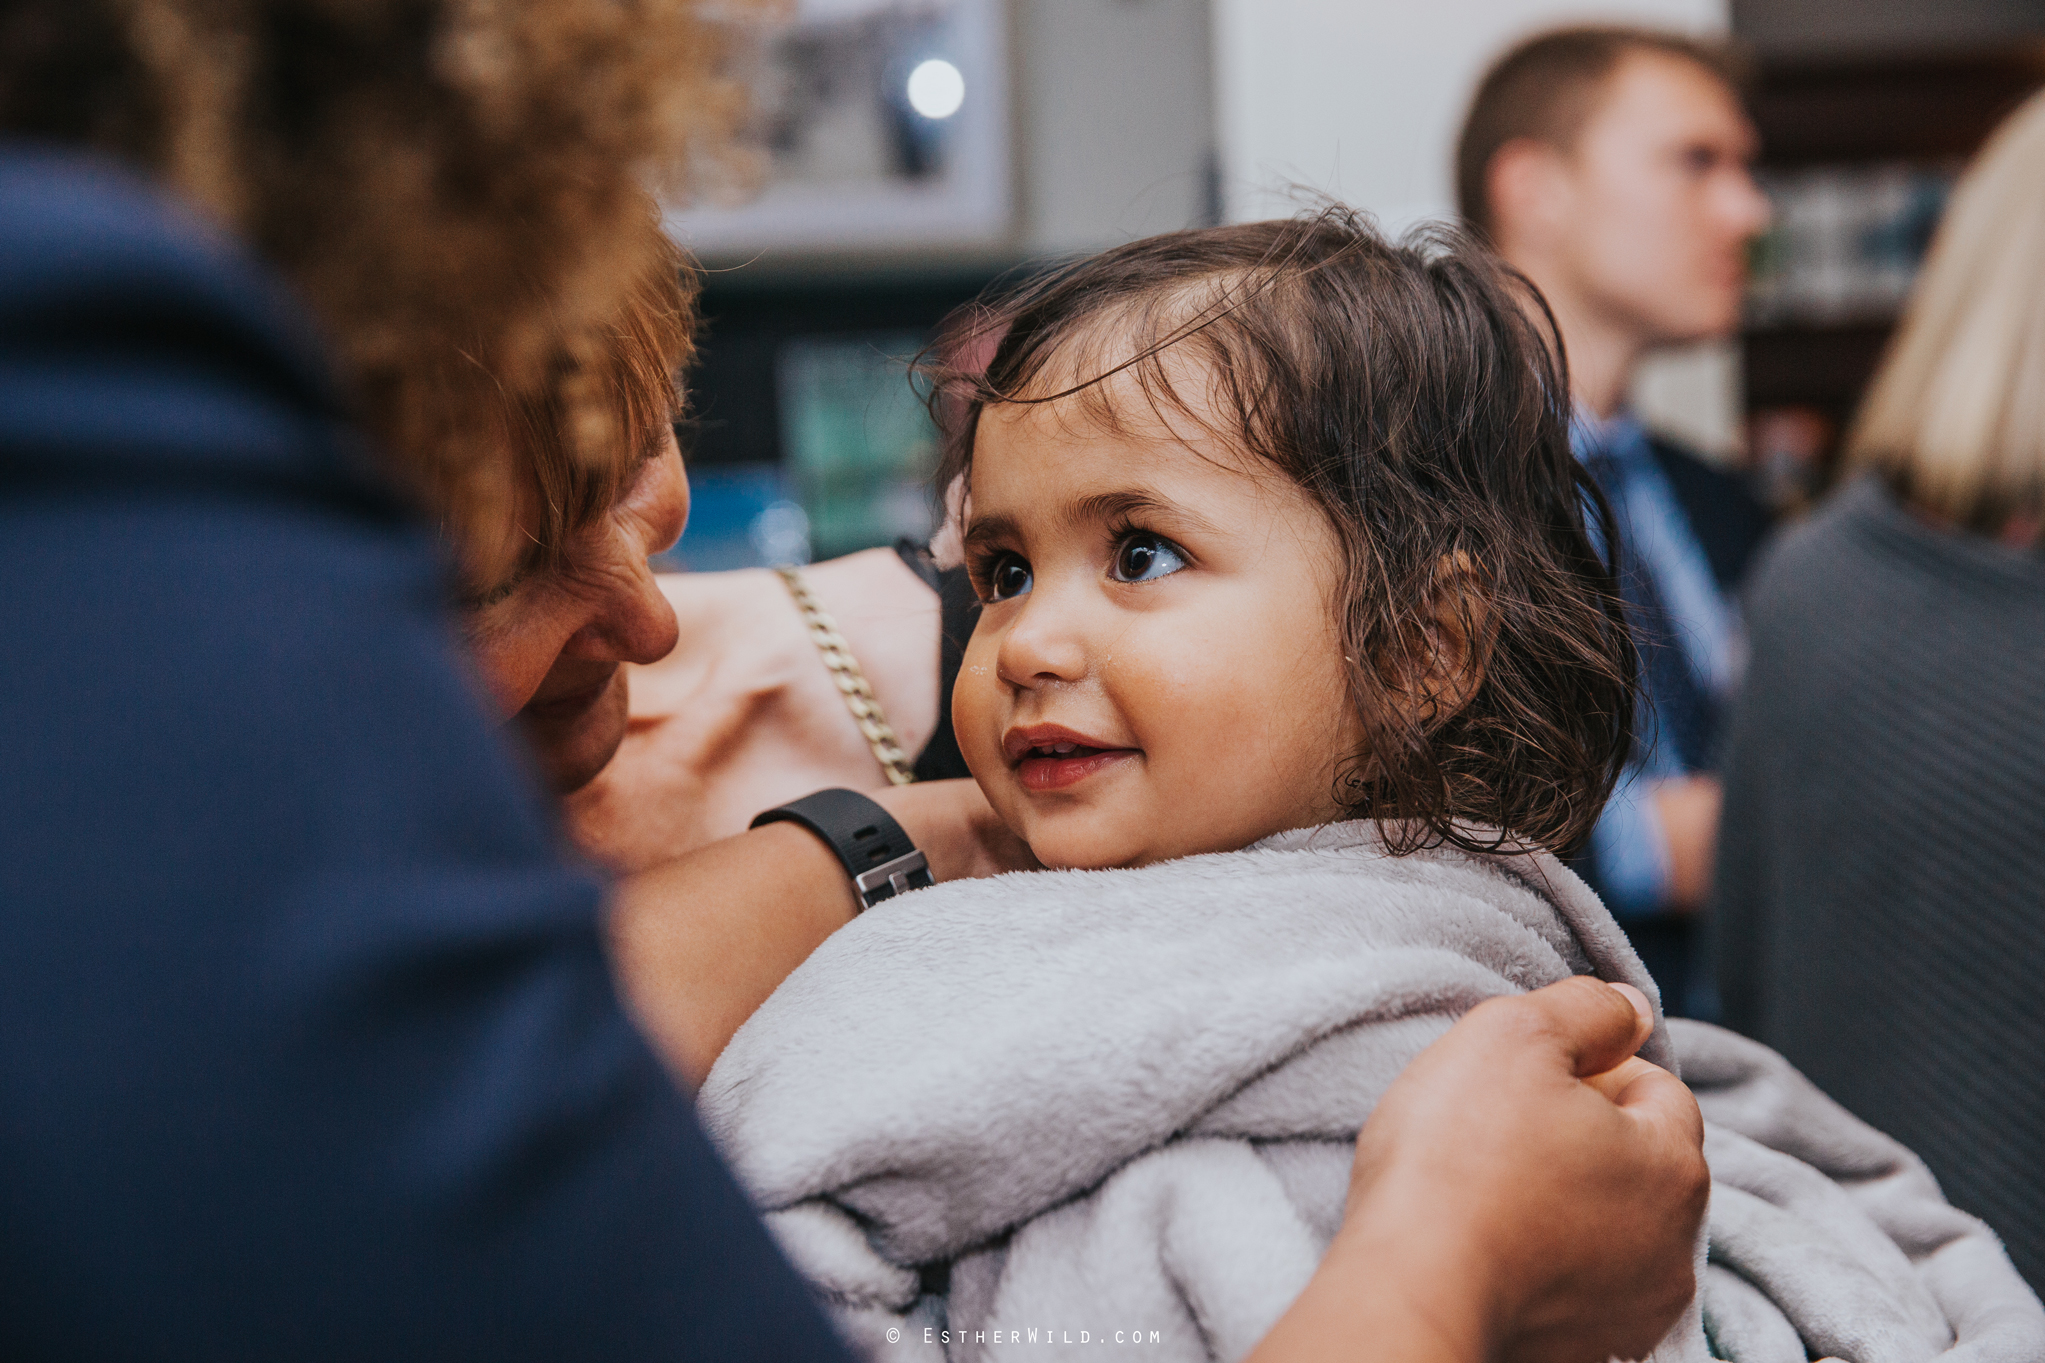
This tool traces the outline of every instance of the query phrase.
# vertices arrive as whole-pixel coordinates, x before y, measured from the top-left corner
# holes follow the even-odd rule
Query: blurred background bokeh
[[[907,365],[950,311],[995,282],[1048,260],[1168,229],[1291,212],[1303,192],[1329,194],[1370,210],[1392,231],[1452,214],[1451,142],[1477,74],[1515,38],[1560,22],[1616,19],[1738,38],[1754,60],[1749,106],[1763,140],[1759,176],[1776,209],[1773,227],[1754,245],[1748,319],[1738,339],[1656,356],[1637,376],[1631,403],[1647,423],[1748,474],[1771,505],[1794,515],[1831,481],[1843,426],[1866,385],[1959,169],[1998,120],[2045,80],[2045,0],[1630,0],[1585,6],[1545,0],[1448,0],[1428,7],[1334,0],[799,0],[745,62],[762,175],[743,193],[672,216],[671,227],[709,269],[687,440],[695,509],[668,566],[719,569],[826,557],[931,531],[934,434],[907,381]]]

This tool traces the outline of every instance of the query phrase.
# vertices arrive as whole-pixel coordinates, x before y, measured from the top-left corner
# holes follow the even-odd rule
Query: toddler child
[[[1135,1345],[1151,1360],[1242,1357],[1303,1287],[1340,1219],[1356,1131],[1398,1069],[1476,1002],[1584,972],[1655,989],[1597,899],[1553,855],[1585,837],[1628,751],[1634,663],[1612,576],[1585,525],[1604,505],[1570,453],[1559,343],[1531,286],[1451,234],[1394,247],[1346,210],[1301,219],[1170,234],[1109,251],[1034,286],[982,322],[1003,334],[984,375],[939,374],[939,411],[951,414],[946,473],[967,478],[964,545],[982,607],[952,702],[959,745],[993,806],[1050,870],[918,890],[881,904],[825,944],[740,1031],[707,1079],[700,1108],[785,1245],[856,1341],[880,1358],[997,1358]],[[1713,1326],[1722,1356],[1803,1358],[1796,1304],[1829,1297],[1733,1235]],[[1851,1298],[1914,1347],[1950,1344],[1947,1316],[1880,1230],[1852,1224],[1883,1291]],[[1884,1157],[1909,1161],[1736,1038],[1710,1034],[1724,1087],[1830,1120]],[[1707,1342],[1696,1311],[1664,1347],[1670,1358],[1703,1359]],[[1673,1065],[1668,1028],[1659,1025],[1643,1055]]]

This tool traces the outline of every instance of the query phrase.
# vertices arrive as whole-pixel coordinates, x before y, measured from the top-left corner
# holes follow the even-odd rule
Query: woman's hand
[[[1495,1359],[1580,1363],[1645,1356],[1675,1322],[1695,1292],[1693,1253],[1709,1189],[1698,1106],[1678,1079],[1631,1055],[1651,1030],[1652,1014],[1636,991],[1580,977],[1522,997],[1492,1000],[1475,1009],[1411,1064],[1387,1092],[1360,1136],[1345,1222],[1311,1285],[1253,1355],[1254,1363],[1370,1358],[1375,1363],[1475,1363]]]
[[[783,821],[727,838],[618,883],[609,923],[613,960],[623,994],[644,1031],[682,1081],[695,1088],[736,1031],[785,978],[836,930],[851,921],[858,906],[848,877],[835,855],[821,840],[796,824]],[[872,794],[901,824],[929,860],[935,880],[974,878],[1037,865],[1026,847],[1001,824],[974,782],[959,780],[898,787]]]

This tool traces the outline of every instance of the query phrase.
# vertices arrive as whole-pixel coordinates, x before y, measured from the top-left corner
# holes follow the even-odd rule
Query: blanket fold
[[[1410,1059],[1476,1003],[1587,972],[1657,993],[1620,930],[1582,881],[1543,852],[1475,856],[1447,847],[1393,858],[1368,823],[1284,833],[1245,850],[1130,870],[1042,872],[943,885],[888,901],[833,937],[742,1027],[704,1084],[699,1111],[793,1260],[824,1296],[854,1345],[883,1360],[1033,1358],[1138,1338],[1148,1359],[1239,1359],[1302,1289],[1340,1220],[1355,1134],[1384,1089]],[[1951,1209],[1915,1158],[1827,1100],[1770,1051],[1715,1028],[1660,1023],[1641,1054],[1690,1078],[1712,1126],[1710,1249],[1698,1305],[1657,1352],[1660,1362],[1787,1363],[1826,1354],[1869,1363],[2045,1362],[2045,1316],[1982,1224]]]

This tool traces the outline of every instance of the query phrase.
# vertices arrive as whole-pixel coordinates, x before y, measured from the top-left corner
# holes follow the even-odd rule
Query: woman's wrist
[[[975,782],[967,779],[910,784],[869,793],[873,799],[901,824],[917,847],[924,852],[935,881],[976,878],[1039,866],[1026,845],[1002,823]]]
[[[1446,1241],[1424,1245],[1430,1220],[1386,1220],[1386,1234],[1378,1234],[1374,1218],[1352,1216],[1329,1249],[1311,1283],[1250,1356],[1252,1363],[1350,1363],[1367,1358],[1399,1363],[1484,1363],[1498,1355],[1501,1337],[1496,1299],[1482,1257]]]
[[[623,992],[645,1031],[685,1084],[697,1086],[740,1025],[809,954],[854,917],[859,903],[833,849],[806,829],[785,823],[769,825],[716,842],[656,869],[620,881],[615,889],[608,924],[613,961]]]

